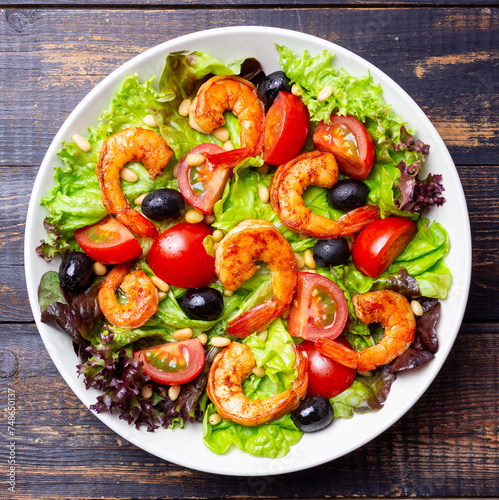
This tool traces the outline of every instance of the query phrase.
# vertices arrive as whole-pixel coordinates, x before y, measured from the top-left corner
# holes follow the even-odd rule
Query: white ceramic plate
[[[125,439],[156,456],[186,467],[219,474],[250,476],[262,476],[302,470],[340,457],[360,447],[380,434],[405,414],[427,389],[441,368],[452,346],[461,324],[468,296],[471,268],[471,241],[467,208],[461,184],[453,162],[441,138],[422,110],[397,84],[371,64],[344,48],[312,36],[287,30],[263,27],[232,27],[200,32],[174,39],[146,51],[120,67],[93,89],[74,110],[60,129],[49,148],[36,179],[28,211],[25,241],[25,269],[31,307],[43,341],[58,370],[75,393],[87,407],[94,403],[99,392],[85,389],[82,379],[77,379],[75,367],[77,363],[70,340],[65,334],[40,322],[40,311],[37,299],[37,288],[43,274],[50,269],[57,269],[57,263],[48,264],[35,254],[35,248],[45,236],[43,221],[46,214],[38,202],[53,183],[53,168],[59,161],[56,155],[62,140],[69,141],[73,133],[85,135],[88,127],[96,124],[98,117],[126,75],[136,73],[143,79],[160,75],[166,55],[170,52],[184,50],[202,50],[225,62],[245,56],[258,58],[267,73],[280,69],[274,44],[286,45],[300,55],[305,48],[313,55],[326,48],[336,54],[335,65],[358,77],[369,70],[375,81],[382,85],[385,100],[417,131],[418,137],[431,146],[426,168],[432,173],[442,173],[447,202],[429,215],[438,219],[449,232],[452,246],[446,260],[453,274],[453,283],[448,298],[444,301],[438,328],[440,347],[435,359],[420,369],[400,374],[382,411],[356,416],[349,420],[338,419],[327,429],[317,433],[307,434],[281,459],[258,458],[233,449],[223,456],[213,453],[203,444],[201,425],[188,425],[186,429],[175,430],[139,431],[116,416],[97,415],[105,424]]]

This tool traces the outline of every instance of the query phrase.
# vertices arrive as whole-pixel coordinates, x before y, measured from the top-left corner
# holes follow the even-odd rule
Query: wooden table
[[[0,18],[0,144],[1,219],[0,338],[1,431],[0,498],[220,498],[415,497],[499,497],[498,405],[499,381],[499,195],[499,140],[497,122],[499,111],[499,9],[493,2],[432,0],[385,2],[352,0],[317,2],[310,0],[247,0],[222,0],[134,0],[76,0],[4,0]],[[281,476],[246,478],[226,477],[197,472],[160,460],[125,442],[89,412],[66,385],[48,357],[33,320],[24,283],[23,244],[25,218],[32,185],[45,152],[61,124],[83,96],[115,68],[146,49],[174,37],[209,28],[235,25],[260,25],[282,27],[312,34],[339,44],[369,60],[399,83],[428,115],[447,144],[462,179],[471,218],[474,252],[471,291],[465,319],[453,350],[438,377],[418,403],[401,420],[368,445],[340,459],[310,470]],[[8,492],[7,390],[16,390],[18,443],[15,493]]]

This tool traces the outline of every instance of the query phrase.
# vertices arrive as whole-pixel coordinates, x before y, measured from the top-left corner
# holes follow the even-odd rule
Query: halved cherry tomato
[[[119,221],[108,215],[103,219],[92,225],[81,228],[75,231],[75,238],[80,246],[87,255],[94,260],[101,263],[111,265],[123,263],[136,258],[142,254],[142,249],[138,241],[130,231]]]
[[[288,92],[280,91],[277,97],[267,113],[266,117],[263,152],[263,159],[265,163],[272,165],[281,165],[291,160],[300,152],[304,145],[308,134],[309,126],[309,114],[307,109],[300,98]]]
[[[304,341],[299,345],[299,349],[303,350],[307,353],[308,361],[308,370],[309,380],[307,392],[307,396],[312,396],[319,395],[328,398],[333,397],[347,389],[353,382],[357,373],[355,369],[349,368],[321,354],[310,341]],[[335,339],[346,346],[350,347],[348,341],[342,337]]]
[[[318,274],[301,271],[298,275],[297,285],[287,321],[288,330],[291,335],[314,341],[323,337],[333,339],[340,335],[344,328],[348,317],[348,308],[346,299],[341,289],[331,280]]]
[[[209,285],[215,278],[215,271],[214,258],[207,253],[203,243],[205,237],[212,234],[211,228],[203,223],[193,223],[183,222],[170,227],[154,240],[147,258],[149,266],[159,278],[172,285],[184,288],[196,288]]]
[[[379,277],[403,251],[418,231],[415,223],[410,220],[399,217],[389,217],[384,219],[380,219],[370,224],[363,229],[355,239],[352,249],[352,256],[353,262],[358,271],[365,275],[375,279]]]
[[[372,140],[367,130],[362,123],[352,116],[331,115],[331,123],[326,123],[321,121],[318,125],[314,133],[313,139],[315,147],[319,150],[325,152],[330,152],[335,156],[340,172],[354,179],[363,179],[369,174],[374,162],[374,148]]]
[[[174,342],[143,349],[134,353],[134,357],[138,357],[143,365],[143,370],[153,381],[167,385],[174,385],[183,384],[192,380],[200,373],[204,365],[205,359],[205,355],[204,350],[200,342],[196,338],[183,341]]]
[[[220,165],[216,165],[207,159],[203,164],[197,167],[193,167],[187,164],[186,155],[179,165],[177,177],[180,191],[189,204],[194,208],[205,214],[213,215],[213,206],[221,197],[227,180],[231,174],[231,170]],[[224,152],[225,150],[219,146],[209,143],[197,145],[188,154],[201,154],[206,155]]]

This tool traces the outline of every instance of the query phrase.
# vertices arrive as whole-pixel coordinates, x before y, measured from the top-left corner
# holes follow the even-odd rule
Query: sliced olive
[[[59,278],[61,286],[71,291],[76,292],[82,291],[88,284],[93,273],[94,261],[83,252],[72,252],[65,257],[62,262],[59,269]]]

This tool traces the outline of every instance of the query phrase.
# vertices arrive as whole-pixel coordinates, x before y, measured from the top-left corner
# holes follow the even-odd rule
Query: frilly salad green
[[[186,289],[171,286],[152,318],[139,328],[123,329],[106,323],[98,313],[88,318],[88,309],[98,310],[96,295],[103,278],[94,276],[89,288],[80,294],[69,294],[60,287],[58,274],[52,270],[43,277],[39,290],[42,319],[68,332],[80,347],[80,363],[77,368],[87,384],[104,392],[92,409],[117,413],[131,424],[149,429],[180,427],[191,421],[203,420],[203,441],[215,453],[225,453],[233,444],[248,453],[268,457],[281,457],[303,436],[289,413],[274,422],[254,427],[246,427],[224,420],[214,424],[210,416],[217,411],[205,392],[207,373],[217,349],[210,347],[210,339],[226,335],[227,322],[271,296],[270,271],[263,267],[234,293],[227,293],[219,280],[209,285],[223,293],[223,311],[219,317],[210,321],[189,318],[178,304]],[[332,113],[354,116],[365,125],[373,141],[375,153],[374,165],[365,182],[369,188],[368,203],[380,206],[381,218],[396,215],[416,221],[417,234],[400,255],[378,279],[367,277],[357,270],[350,259],[346,264],[314,269],[338,285],[347,299],[349,315],[343,335],[356,351],[374,345],[382,335],[378,328],[369,327],[356,318],[351,299],[354,294],[381,289],[391,289],[415,297],[444,300],[451,285],[451,274],[443,259],[449,249],[449,239],[442,225],[420,215],[427,209],[443,202],[438,175],[418,181],[417,174],[422,170],[428,147],[412,137],[414,133],[383,99],[382,90],[369,75],[355,77],[333,67],[333,56],[330,52],[296,55],[284,46],[276,46],[280,64],[310,114],[310,130],[304,150],[313,150],[312,135],[319,120],[328,121]],[[122,182],[123,191],[132,204],[142,194],[166,187],[179,190],[177,179],[172,174],[175,165],[195,146],[207,142],[223,145],[215,136],[197,132],[178,111],[181,101],[194,98],[199,87],[211,75],[240,75],[243,60],[225,64],[202,52],[170,53],[159,80],[140,81],[140,75],[127,76],[94,128],[89,128],[87,137],[92,149],[85,153],[73,142],[64,143],[59,153],[62,165],[55,167],[55,184],[40,202],[48,212],[45,221],[47,237],[37,250],[46,260],[81,249],[74,237],[75,230],[94,224],[106,216],[95,168],[103,142],[112,134],[128,127],[148,128],[144,120],[147,115],[153,115],[159,132],[174,152],[174,158],[159,176],[152,181],[143,165],[135,162],[127,166],[138,175],[138,182]],[[246,219],[259,219],[272,222],[282,233],[297,254],[313,248],[318,240],[294,233],[284,226],[270,204],[262,201],[257,188],[270,185],[274,170],[262,173],[262,154],[245,159],[238,165],[215,206],[212,227],[225,233]],[[132,354],[139,348],[175,341],[171,334],[182,328],[191,328],[195,337],[206,333],[206,364],[197,378],[183,385],[179,398],[172,402],[168,395],[168,387],[150,381]],[[263,340],[255,333],[242,340],[252,351],[258,366],[266,369],[263,377],[252,375],[243,383],[244,394],[251,399],[265,399],[290,387],[295,377],[293,345],[301,341],[288,334],[286,318],[278,318],[269,325],[267,338]],[[336,418],[351,418],[353,414],[380,409],[395,378],[389,366],[356,378],[350,387],[330,400]],[[336,220],[344,213],[328,204],[326,188],[311,186],[304,193],[305,205],[315,213]],[[225,112],[226,125],[235,148],[240,146],[240,125],[233,113]],[[154,274],[144,257],[151,242],[140,240],[144,253],[135,265],[150,276]],[[331,96],[320,103],[316,96],[326,84],[334,88]],[[157,222],[161,232],[180,221]],[[215,241],[207,237],[205,247],[212,253]]]

